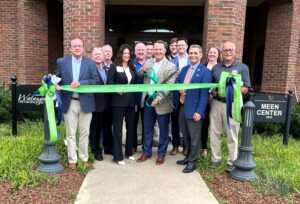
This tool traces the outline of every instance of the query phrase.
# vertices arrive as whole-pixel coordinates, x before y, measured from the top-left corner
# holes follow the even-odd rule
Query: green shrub
[[[294,138],[300,139],[300,103],[296,103],[298,104],[293,105],[292,110],[291,120],[290,133],[293,137]]]
[[[256,133],[265,136],[280,135],[284,134],[283,133],[284,124],[279,123],[261,122],[255,122],[254,125],[254,133]]]
[[[11,92],[9,90],[5,90],[5,86],[6,82],[4,80],[2,84],[0,87],[0,123],[5,123],[10,121],[11,119]]]
[[[60,182],[56,175],[48,175],[37,172],[37,168],[40,163],[37,157],[43,152],[44,144],[43,146],[44,138],[44,123],[40,121],[36,122],[25,120],[26,121],[18,124],[18,137],[11,137],[11,124],[0,124],[0,182],[6,182],[10,184],[12,192],[20,189],[26,186],[34,187],[43,183],[51,183],[49,184]],[[58,126],[58,130],[61,135],[61,139],[57,142],[56,147],[58,154],[62,155],[60,163],[65,166],[68,164],[67,148],[64,143],[65,133],[65,127],[63,122],[62,125]],[[85,174],[90,170],[85,168],[82,161],[79,159],[77,170]],[[94,161],[92,156],[89,161]],[[92,155],[90,151],[88,155]]]

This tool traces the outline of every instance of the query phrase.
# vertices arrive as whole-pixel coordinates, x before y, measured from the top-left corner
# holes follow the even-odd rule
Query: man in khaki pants
[[[211,160],[212,158],[211,168],[217,168],[221,163],[221,136],[223,127],[226,131],[227,139],[227,143],[229,154],[227,161],[227,168],[226,172],[228,173],[234,169],[233,162],[237,159],[238,149],[238,136],[240,124],[236,122],[230,117],[230,130],[226,123],[226,99],[218,96],[218,92],[216,90],[212,91],[213,99],[211,103],[210,119],[211,147]],[[221,49],[223,61],[215,65],[212,70],[213,83],[219,83],[220,77],[223,71],[229,72],[235,74],[241,74],[243,85],[241,88],[241,93],[245,95],[248,91],[248,88],[251,87],[250,82],[249,71],[248,66],[240,62],[235,59],[236,51],[236,47],[234,43],[230,41],[227,41],[222,44]]]
[[[63,91],[60,91],[60,94],[62,102],[62,111],[63,111],[66,129],[66,136],[68,151],[69,169],[75,169],[77,162],[76,139],[77,126],[79,130],[79,158],[83,160],[85,167],[92,168],[92,165],[88,163],[89,129],[93,111],[95,111],[95,103],[93,93],[83,93],[81,94]],[[83,41],[79,38],[73,38],[71,41],[70,47],[71,54],[63,58],[57,59],[57,67],[55,72],[56,76],[60,77],[61,79],[60,85],[69,85],[74,89],[82,85],[90,85],[98,83],[97,69],[96,64],[91,60],[82,56],[84,49]],[[56,90],[60,90],[59,85]]]

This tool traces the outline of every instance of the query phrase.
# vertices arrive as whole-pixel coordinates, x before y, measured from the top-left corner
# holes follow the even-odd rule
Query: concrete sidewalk
[[[104,155],[104,161],[96,161],[94,164],[95,169],[91,170],[87,175],[81,187],[75,202],[77,204],[99,204],[116,203],[129,204],[137,203],[142,204],[146,203],[153,204],[153,203],[157,204],[161,203],[166,204],[170,203],[175,204],[182,204],[189,203],[193,204],[202,203],[208,204],[213,203],[217,204],[218,202],[211,193],[202,179],[201,175],[197,171],[187,174],[182,173],[183,166],[177,165],[176,161],[183,158],[183,154],[178,154],[175,156],[167,155],[164,165],[156,165],[155,162],[157,157],[156,152],[154,152],[151,159],[141,163],[125,159],[126,166],[120,166],[113,162],[112,161],[112,156],[108,155]],[[141,154],[141,150],[134,155],[137,160]],[[156,151],[157,147],[152,149]]]

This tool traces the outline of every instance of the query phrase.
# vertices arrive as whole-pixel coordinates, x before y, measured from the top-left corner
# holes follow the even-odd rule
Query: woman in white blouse
[[[125,165],[125,162],[123,158],[122,147],[122,127],[124,116],[126,123],[126,135],[125,156],[131,160],[135,160],[132,152],[134,141],[135,117],[136,93],[113,93],[111,103],[113,115],[113,160],[117,162],[120,165]],[[135,84],[136,80],[136,74],[135,69],[133,63],[133,52],[131,47],[127,44],[123,44],[118,50],[116,63],[117,67],[109,70],[108,84],[124,84],[124,86],[131,84]]]
[[[208,137],[209,119],[210,105],[208,102],[206,109],[205,117],[203,121],[201,135],[202,154],[203,158],[207,156],[207,143]],[[211,71],[213,69],[213,65],[214,66],[221,61],[220,57],[220,52],[218,48],[213,46],[208,49],[206,59],[206,63],[203,64],[208,67]]]

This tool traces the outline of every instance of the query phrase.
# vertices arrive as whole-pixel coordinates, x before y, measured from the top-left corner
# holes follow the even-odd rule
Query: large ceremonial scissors
[[[152,74],[151,74],[148,72],[146,72],[147,77],[155,83],[153,84],[158,84],[158,82],[157,76],[153,68],[151,67],[148,68],[152,71]],[[158,93],[156,90],[154,93],[149,96],[146,100],[146,106],[148,107],[152,107],[150,103],[149,102],[150,100],[153,101],[155,100],[158,94]],[[159,84],[163,84],[170,80],[176,73],[177,75],[177,71],[175,71],[172,73],[160,83]],[[161,91],[160,92],[171,104],[174,109],[175,107],[173,106],[173,102],[170,101],[165,92]]]

